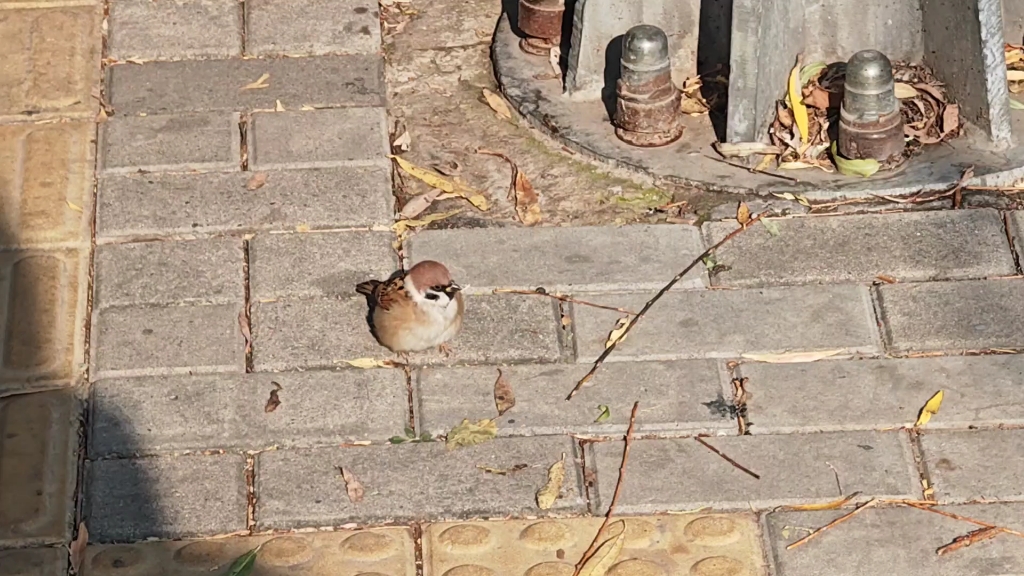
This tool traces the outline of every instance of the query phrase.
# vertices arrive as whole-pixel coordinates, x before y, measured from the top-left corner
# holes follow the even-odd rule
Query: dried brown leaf
[[[353,503],[358,503],[363,500],[365,493],[365,488],[349,469],[339,466],[338,468],[346,485],[346,490],[349,500]]]
[[[890,284],[895,284],[899,282],[898,279],[888,275],[882,274],[876,276],[876,279],[883,283]]]
[[[539,205],[539,197],[532,185],[523,172],[516,167],[514,185],[515,209],[519,219],[525,226],[533,226],[541,221],[541,213]]]
[[[282,388],[280,384],[272,381],[271,384],[275,387],[269,392],[269,397],[264,407],[265,413],[270,413],[276,410],[281,405],[281,401],[279,397],[279,392]]]
[[[945,96],[938,87],[925,83],[917,83],[912,86],[919,91],[924,92],[931,96],[938,101],[945,104],[947,101]]]
[[[84,557],[86,549],[88,543],[89,533],[84,522],[81,522],[78,527],[78,533],[74,541],[69,544],[70,562],[72,569],[75,574],[81,574],[80,570]]]
[[[529,467],[529,465],[524,463],[514,465],[510,468],[504,469],[489,467],[482,465],[477,465],[477,468],[486,473],[505,476],[513,474]]]
[[[750,210],[748,206],[745,202],[739,202],[737,210],[736,219],[740,225],[745,225],[749,222],[751,218],[751,214]]]
[[[416,217],[428,208],[438,197],[443,191],[437,188],[433,188],[426,192],[415,196],[408,201],[403,207],[399,214],[400,218],[405,219],[411,219]]]
[[[958,104],[947,104],[942,114],[942,123],[941,138],[945,138],[947,135],[956,134],[959,129],[960,124],[959,113],[959,108]]]
[[[610,332],[605,344],[606,349],[619,342],[625,338],[626,329],[630,321],[630,317],[626,316],[618,319],[615,326],[611,332]]]
[[[512,114],[505,100],[500,96],[487,88],[483,88],[482,91],[484,98],[489,107],[500,117],[507,120],[512,120]]]
[[[805,93],[803,100],[807,106],[821,110],[825,110],[831,107],[831,100],[830,93],[818,86],[814,86],[809,89],[804,91]]]
[[[249,325],[248,316],[245,309],[242,309],[238,315],[238,321],[240,332],[244,339],[245,345],[245,350],[246,354],[251,353],[252,347],[252,337]]]
[[[403,131],[400,135],[396,137],[392,143],[392,150],[395,152],[405,152],[411,149],[411,136],[408,131]]]
[[[498,376],[495,382],[494,387],[493,394],[496,407],[499,417],[515,406],[516,402],[514,392],[508,379],[503,375],[502,371],[498,368]]]
[[[248,180],[244,188],[248,191],[254,191],[264,186],[269,178],[266,172],[255,172]]]
[[[550,466],[548,472],[546,484],[536,493],[536,501],[539,508],[543,510],[547,510],[551,508],[559,496],[565,477],[565,454],[563,453],[561,459]]]

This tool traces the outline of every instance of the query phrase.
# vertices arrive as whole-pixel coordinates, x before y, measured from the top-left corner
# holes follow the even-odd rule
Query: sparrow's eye
[[[439,295],[435,293],[431,292],[426,292],[424,295],[425,298],[429,300],[435,300],[435,301],[439,299]]]

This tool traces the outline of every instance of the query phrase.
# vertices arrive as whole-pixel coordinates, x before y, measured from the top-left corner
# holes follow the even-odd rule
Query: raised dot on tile
[[[701,560],[692,566],[690,570],[691,576],[747,576],[749,573],[744,565],[740,562],[732,558],[721,556],[716,556]]]
[[[628,559],[612,566],[606,574],[609,576],[668,576],[668,572],[661,566],[653,562],[642,559]]]
[[[571,564],[560,562],[545,562],[531,567],[525,572],[523,576],[572,576],[574,572],[575,566]]]
[[[636,519],[629,519],[624,521],[624,534],[625,547],[644,547],[651,544],[657,531],[656,527],[648,521]]]
[[[117,576],[141,576],[149,573],[146,560],[139,549],[131,546],[114,546],[101,551],[91,559],[90,565],[95,571],[108,572],[116,569]]]
[[[468,564],[455,567],[444,573],[444,576],[495,576],[495,573],[491,570],[485,567],[477,565]]]
[[[226,560],[225,552],[226,546],[222,541],[197,541],[187,544],[175,551],[173,558],[176,563],[195,569],[212,570],[216,568]]]
[[[735,520],[725,516],[705,516],[691,521],[684,529],[684,534],[696,544],[708,546],[721,546],[730,544],[738,540],[741,536],[739,528]]]
[[[477,525],[459,525],[444,530],[438,537],[439,542],[445,545],[449,551],[463,552],[476,551],[486,548],[491,544],[491,531],[485,527]]]
[[[528,546],[532,548],[548,548],[552,549],[561,548],[571,545],[573,541],[572,535],[569,529],[563,524],[556,521],[547,520],[534,523],[524,529],[520,534],[520,539]]]
[[[312,559],[313,553],[312,547],[306,538],[299,536],[280,536],[272,539],[264,543],[260,554],[257,558],[259,563],[275,566],[292,566],[304,563]]]
[[[346,539],[341,545],[344,555],[349,558],[359,560],[380,560],[388,557],[394,553],[395,545],[392,539],[386,535],[373,532],[362,532],[353,535]]]

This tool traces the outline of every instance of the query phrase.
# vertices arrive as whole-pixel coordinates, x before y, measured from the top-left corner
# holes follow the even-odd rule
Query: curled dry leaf
[[[751,214],[750,210],[748,206],[745,202],[739,202],[737,210],[736,219],[740,225],[745,225],[749,222],[751,218]]]
[[[408,201],[403,207],[399,214],[400,218],[407,219],[411,219],[416,217],[429,207],[438,197],[443,191],[437,188],[432,189],[424,193],[415,196]]]
[[[365,493],[365,489],[362,484],[348,468],[339,466],[338,468],[345,483],[346,487],[346,492],[351,503],[358,503],[363,500]]]
[[[453,211],[431,214],[419,219],[406,219],[400,220],[394,223],[390,228],[400,237],[405,235],[409,229],[423,227],[433,222],[445,219],[455,215],[461,212],[461,210],[453,210]]]
[[[390,365],[385,361],[372,358],[359,358],[352,360],[344,360],[342,361],[354,367],[359,368],[366,369],[378,367],[385,367]]]
[[[89,536],[85,523],[81,522],[78,527],[78,533],[75,539],[69,544],[70,562],[72,569],[75,574],[81,574],[80,569],[84,558]]]
[[[914,425],[915,429],[925,425],[929,422],[933,415],[937,414],[943,400],[944,393],[941,389],[931,397],[922,408],[920,412],[917,420]]]
[[[517,216],[522,223],[527,226],[533,226],[541,221],[541,213],[539,205],[539,197],[532,185],[522,171],[516,167],[514,181],[514,190],[515,208]]]
[[[481,193],[456,182],[449,180],[434,172],[418,166],[400,157],[393,155],[389,155],[400,167],[404,171],[410,175],[422,181],[432,188],[436,188],[446,193],[452,194],[466,199],[475,207],[482,211],[489,210],[489,202]]]
[[[506,469],[495,468],[482,465],[477,465],[477,468],[486,473],[505,476],[513,474],[529,467],[529,464],[521,463]]]
[[[794,121],[798,129],[801,143],[807,143],[809,134],[809,119],[807,110],[802,98],[802,85],[800,81],[800,74],[802,66],[802,57],[798,55],[796,64],[791,71],[788,84],[788,93],[793,113]]]
[[[596,419],[595,418],[594,423],[600,423],[610,418],[610,408],[606,405],[598,405],[598,409],[600,412]]]
[[[899,282],[898,279],[888,275],[882,274],[878,274],[875,278],[879,281],[886,284],[895,284]]]
[[[248,191],[254,191],[264,186],[269,178],[266,172],[256,172],[250,177],[246,183],[245,188]]]
[[[720,155],[726,158],[737,157],[747,157],[753,155],[778,155],[784,152],[780,147],[758,142],[744,142],[734,143],[714,142],[713,147]]]
[[[243,337],[245,344],[245,350],[246,354],[251,353],[252,347],[252,340],[247,311],[243,308],[238,315],[238,321],[240,332]]]
[[[493,395],[498,415],[501,416],[509,410],[514,407],[516,402],[514,392],[509,381],[503,374],[499,368],[497,378],[494,385]]]
[[[487,104],[499,117],[508,120],[512,120],[512,114],[505,100],[500,96],[487,88],[483,88],[482,93]]]
[[[944,138],[950,134],[955,134],[958,130],[960,125],[959,112],[959,104],[947,104],[942,114],[942,128],[940,138]]]
[[[542,510],[547,510],[551,508],[559,496],[565,477],[565,454],[563,453],[561,459],[550,466],[548,472],[546,484],[536,493],[536,500],[538,507]]]
[[[446,440],[446,447],[451,450],[461,447],[466,447],[476,445],[494,439],[497,434],[497,425],[493,419],[488,419],[480,420],[474,423],[464,418],[461,423],[448,432]]]
[[[774,354],[767,354],[745,353],[741,354],[742,358],[759,362],[780,364],[785,363],[803,363],[812,362],[831,357],[841,353],[845,349],[835,349],[833,350],[826,350],[806,352],[789,352]]]
[[[594,553],[583,565],[578,576],[604,576],[608,571],[616,562],[624,545],[625,525],[623,520],[619,520],[608,527],[610,533],[613,527],[618,527],[618,533],[604,541],[597,549]]]
[[[780,511],[817,511],[832,510],[840,508],[859,496],[862,492],[855,492],[847,496],[839,499],[824,503],[784,506],[779,508]]]
[[[281,405],[281,401],[279,397],[279,392],[282,388],[280,384],[276,382],[270,382],[275,387],[269,392],[269,397],[264,407],[265,413],[270,413],[276,410]]]
[[[396,152],[405,152],[411,149],[411,136],[408,131],[403,131],[400,135],[396,137],[392,143],[392,149]]]
[[[240,88],[240,90],[246,90],[261,89],[269,87],[267,81],[270,77],[270,73],[264,73],[255,81]]]
[[[897,99],[905,99],[917,97],[919,93],[917,89],[910,85],[902,82],[898,82],[894,84],[894,92]]]
[[[807,92],[803,97],[803,101],[806,106],[822,110],[825,110],[833,106],[833,96],[827,91],[820,87],[816,86],[807,91]]]
[[[625,332],[631,318],[627,316],[618,319],[615,328],[610,332],[604,347],[608,348],[625,338]]]

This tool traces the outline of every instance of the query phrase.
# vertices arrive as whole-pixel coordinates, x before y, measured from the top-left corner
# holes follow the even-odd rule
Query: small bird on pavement
[[[356,292],[368,296],[371,305],[370,320],[374,335],[381,345],[402,356],[436,347],[447,357],[452,353],[447,343],[461,331],[465,307],[462,288],[452,280],[449,270],[439,262],[427,260],[419,262],[405,273],[386,281],[370,280],[357,284]]]

